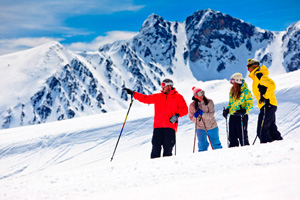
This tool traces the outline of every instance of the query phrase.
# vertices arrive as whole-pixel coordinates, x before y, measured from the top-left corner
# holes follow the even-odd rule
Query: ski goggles
[[[233,84],[236,82],[235,79],[230,79],[230,83]]]
[[[200,91],[198,91],[198,92],[193,95],[195,96],[199,96],[200,97],[204,95],[204,91],[202,90]]]
[[[236,83],[241,84],[244,82],[240,79],[236,80],[234,79],[230,79],[230,83],[232,84]]]
[[[257,66],[257,64],[249,64],[248,63],[247,68],[250,68],[255,69]]]
[[[169,85],[172,86],[173,86],[173,83],[169,82],[169,83],[162,82],[161,85],[162,88],[164,88]]]

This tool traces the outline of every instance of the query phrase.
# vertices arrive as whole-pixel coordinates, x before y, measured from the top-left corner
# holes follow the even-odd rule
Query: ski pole
[[[242,135],[242,141],[241,145],[244,146],[245,145],[244,140],[244,132],[243,119],[243,117],[244,119],[243,114],[241,114],[241,121]]]
[[[244,129],[243,122],[244,116],[241,112],[241,122],[242,136],[242,140],[241,145],[244,146],[245,145],[244,140]],[[242,107],[240,104],[240,109],[242,112]]]
[[[209,136],[208,133],[206,126],[203,119],[202,120],[203,124],[208,138],[209,140],[209,142],[211,146],[212,150],[214,150]]]
[[[228,128],[227,117],[225,118],[226,122],[226,126],[227,138],[227,145],[229,148],[229,133]]]
[[[176,155],[176,136],[178,127],[177,124],[178,126],[178,121],[176,121],[175,124],[175,157]]]
[[[228,128],[227,117],[227,115],[225,119],[226,121],[226,126],[227,140],[227,145],[229,148],[229,133]],[[225,107],[223,107],[223,110],[225,110]]]
[[[261,125],[260,134],[259,132],[260,139],[261,141],[261,135],[264,122],[266,113],[266,106],[264,106],[264,112],[263,119]],[[257,134],[253,143],[253,145],[254,145],[258,136]]]
[[[197,121],[198,121],[196,117],[195,130],[194,142],[193,151],[194,154],[195,150],[195,145],[196,141],[197,127]]]
[[[129,108],[125,118],[125,121],[124,122],[118,138],[114,151],[110,161],[112,161],[118,145],[119,141],[125,125],[129,112],[133,102],[133,95],[131,95],[131,100]]]

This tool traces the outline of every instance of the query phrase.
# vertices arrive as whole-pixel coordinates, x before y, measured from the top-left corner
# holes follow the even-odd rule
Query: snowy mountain
[[[299,21],[293,25],[289,26],[285,34],[282,36],[283,43],[283,51],[284,61],[284,65],[287,70],[288,71],[292,71],[300,69],[300,48],[299,44],[300,40],[300,21]]]
[[[53,121],[73,118],[76,114],[78,116],[105,112],[108,107],[105,102],[110,99],[111,92],[107,91],[107,83],[103,82],[101,77],[94,67],[87,62],[84,58],[67,50],[60,44],[53,42],[48,44],[22,52],[1,57],[1,87],[0,112],[3,128],[16,127],[21,125],[36,124],[48,121]]]
[[[198,11],[191,15],[183,22],[170,22],[155,14],[150,15],[144,22],[138,34],[130,40],[116,42],[102,46],[96,52],[89,52],[75,53],[66,49],[58,42],[54,42],[25,51],[3,56],[0,57],[1,80],[0,113],[0,128],[8,128],[54,121],[100,113],[115,111],[126,107],[127,96],[124,91],[123,87],[130,87],[139,92],[149,94],[160,90],[160,82],[166,77],[173,78],[177,89],[182,89],[182,83],[189,83],[193,86],[196,81],[205,81],[219,79],[228,79],[234,72],[240,72],[245,76],[247,72],[246,67],[247,59],[254,57],[258,59],[268,67],[271,75],[277,75],[299,69],[299,22],[289,27],[285,32],[273,32],[261,29],[241,20],[210,9]]]
[[[165,200],[200,199],[221,199],[225,200],[260,199],[299,199],[300,169],[300,81],[299,83],[300,70],[274,77],[277,87],[276,94],[278,101],[278,109],[276,113],[276,122],[278,129],[282,134],[284,140],[265,144],[253,143],[256,133],[257,120],[259,112],[256,101],[249,115],[248,131],[250,146],[231,148],[227,148],[227,137],[225,120],[222,115],[222,108],[228,103],[230,84],[227,80],[217,80],[204,82],[196,81],[195,85],[202,85],[208,97],[214,100],[216,109],[215,116],[218,124],[220,139],[223,149],[212,151],[210,147],[207,152],[192,153],[195,133],[194,125],[187,116],[180,118],[176,140],[177,156],[150,160],[151,142],[153,127],[153,106],[144,105],[139,106],[138,102],[134,101],[131,109],[113,160],[110,162],[128,108],[115,111],[68,120],[22,127],[0,130],[0,199],[10,200],[27,199],[48,199],[63,200],[67,199],[84,200],[99,199],[103,200],[124,199],[144,200],[160,199]],[[190,82],[183,82],[180,90],[189,105],[191,92]],[[250,86],[251,81],[247,80]]]
[[[231,76],[234,72],[239,71],[245,75],[247,70],[245,66],[247,58],[254,58],[257,51],[262,51],[270,43],[274,40],[274,33],[266,30],[262,30],[231,16],[210,10],[202,10],[195,13],[187,18],[185,22],[189,53],[190,67],[195,77],[199,80],[221,79]],[[272,58],[269,54],[263,53],[257,57],[267,65],[271,65]],[[211,76],[207,76],[211,71],[216,72]]]

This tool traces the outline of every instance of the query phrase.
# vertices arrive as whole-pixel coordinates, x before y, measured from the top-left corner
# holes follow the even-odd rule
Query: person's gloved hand
[[[261,94],[260,98],[259,103],[264,103],[262,104],[268,105],[269,103],[269,99],[264,98],[262,94]]]
[[[258,87],[259,91],[261,95],[265,94],[267,90],[267,87],[263,85],[259,84]]]
[[[238,115],[245,115],[246,113],[246,109],[242,108],[241,109],[236,111],[235,114]]]
[[[226,118],[227,118],[227,116],[229,112],[229,108],[227,108],[225,109],[224,107],[223,112],[223,117]]]
[[[244,108],[241,109],[241,114],[244,115],[246,114],[246,109]]]
[[[134,93],[134,91],[128,88],[124,88],[124,90],[128,93],[126,94],[133,95]]]
[[[173,115],[170,119],[170,122],[173,124],[174,123],[178,120],[179,116],[179,114],[175,113],[177,114]]]
[[[264,98],[262,94],[260,94],[259,104],[260,103],[266,104],[266,100],[267,101],[265,97]]]
[[[198,110],[194,113],[194,117],[197,118],[202,115],[203,115],[203,111],[200,109]]]

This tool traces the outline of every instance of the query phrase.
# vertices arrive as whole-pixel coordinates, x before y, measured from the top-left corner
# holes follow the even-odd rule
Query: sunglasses
[[[193,95],[195,96],[199,96],[199,97],[203,96],[204,92],[202,91],[199,91]]]
[[[162,88],[164,88],[169,85],[172,86],[173,84],[171,82],[169,83],[162,82],[161,85]]]

